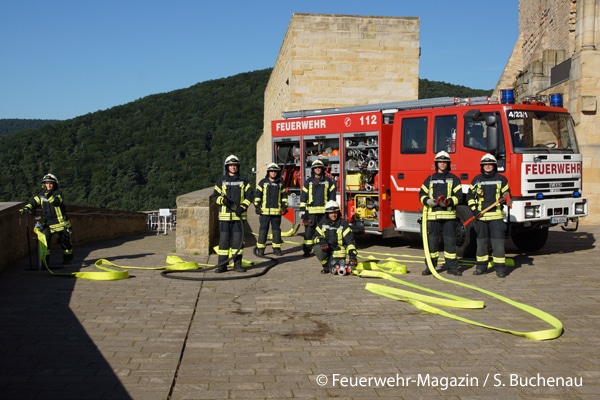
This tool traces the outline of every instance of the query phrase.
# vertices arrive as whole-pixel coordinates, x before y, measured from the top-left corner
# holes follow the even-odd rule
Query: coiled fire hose
[[[470,324],[535,340],[548,340],[560,337],[563,332],[563,326],[560,320],[548,313],[534,307],[516,301],[484,289],[458,281],[451,280],[440,276],[433,266],[430,255],[426,229],[422,229],[422,237],[427,267],[437,279],[473,290],[489,296],[530,314],[549,324],[552,328],[544,330],[525,332],[497,327],[482,323],[447,312],[431,305],[459,308],[484,308],[484,302],[471,300],[419,286],[396,278],[388,273],[378,270],[371,270],[372,265],[363,266],[356,269],[353,273],[358,276],[363,277],[381,278],[393,282],[436,295],[436,297],[416,293],[384,285],[372,283],[367,283],[365,289],[377,294],[396,300],[406,302],[421,310],[432,314],[436,314]],[[427,221],[427,207],[423,208],[423,221]]]

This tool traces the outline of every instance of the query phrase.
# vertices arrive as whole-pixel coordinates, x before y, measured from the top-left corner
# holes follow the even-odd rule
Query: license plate
[[[554,216],[556,217],[551,217],[550,221],[552,224],[556,224],[565,223],[567,222],[567,217],[565,216]]]

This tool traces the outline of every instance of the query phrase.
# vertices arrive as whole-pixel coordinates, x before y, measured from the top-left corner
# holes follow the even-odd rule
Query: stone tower
[[[257,178],[264,176],[267,164],[271,162],[271,120],[280,119],[282,111],[378,103],[418,99],[419,57],[419,19],[414,17],[388,17],[309,14],[293,14],[276,62],[265,92],[264,123],[263,134],[257,143]]]

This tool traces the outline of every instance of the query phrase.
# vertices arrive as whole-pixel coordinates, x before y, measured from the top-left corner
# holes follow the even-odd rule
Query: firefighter
[[[497,160],[493,155],[488,153],[483,156],[480,161],[481,173],[474,178],[470,185],[467,196],[468,204],[477,220],[475,228],[477,233],[476,268],[473,274],[480,275],[486,272],[489,260],[488,243],[491,239],[492,258],[496,273],[499,278],[505,278],[507,273],[505,262],[505,239],[506,225],[504,221],[503,206],[509,197],[509,186],[507,178],[500,174],[497,169]],[[495,204],[489,211],[482,213],[484,209]]]
[[[314,243],[315,229],[319,221],[325,213],[325,206],[327,201],[335,200],[336,192],[335,184],[330,178],[325,175],[325,166],[321,160],[315,160],[311,165],[311,176],[304,183],[300,199],[300,210],[304,212],[302,217],[305,228],[303,247],[303,257],[309,257],[311,254],[311,249]]]
[[[215,273],[227,272],[227,266],[225,263],[231,253],[234,263],[234,270],[238,272],[246,272],[242,267],[243,243],[243,224],[247,217],[247,209],[250,205],[253,198],[252,193],[252,188],[247,179],[239,174],[240,162],[236,155],[231,155],[226,158],[224,165],[224,175],[219,178],[215,184],[214,191],[212,196],[219,207],[219,229],[220,233],[218,251],[218,261]]]
[[[439,151],[434,158],[435,172],[427,177],[421,187],[419,197],[420,201],[424,206],[429,207],[426,224],[428,245],[433,267],[437,267],[439,255],[439,241],[441,232],[444,245],[444,260],[447,273],[456,276],[461,276],[462,272],[458,268],[456,237],[456,208],[462,198],[462,188],[459,178],[451,173],[450,156],[446,151]],[[432,275],[427,265],[421,275]]]
[[[267,166],[267,172],[265,177],[258,184],[255,191],[254,205],[260,222],[257,242],[256,246],[258,255],[263,256],[265,251],[269,225],[271,226],[273,236],[272,245],[274,254],[280,257],[282,244],[281,227],[281,216],[286,214],[288,210],[288,202],[286,189],[280,177],[280,168],[276,163],[272,163]]]
[[[42,226],[41,231],[45,236],[48,247],[48,251],[46,257],[46,265],[49,266],[50,247],[51,239],[55,232],[58,236],[58,242],[62,248],[63,254],[62,264],[69,264],[73,257],[73,247],[71,241],[71,223],[67,215],[62,193],[59,189],[59,183],[57,178],[54,174],[48,173],[42,179],[42,192],[32,197],[29,201],[20,211],[22,213],[26,212],[30,213],[39,207],[42,211],[42,217],[41,221]]]
[[[321,273],[325,274],[330,272],[330,268],[335,265],[345,265],[347,255],[349,258],[349,265],[353,266],[357,266],[357,252],[351,227],[341,216],[339,204],[335,201],[331,200],[326,203],[325,210],[325,217],[321,219],[316,229],[314,252],[322,267]]]

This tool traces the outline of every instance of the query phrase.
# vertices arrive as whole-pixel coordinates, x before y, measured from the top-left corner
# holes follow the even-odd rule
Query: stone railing
[[[88,207],[67,205],[67,212],[72,223],[73,234],[72,241],[75,248],[79,245],[99,241],[144,233],[146,229],[146,214],[137,212],[119,211]],[[36,253],[36,244],[33,229],[35,223],[34,216],[27,214],[21,215],[18,211],[25,203],[9,202],[0,204],[0,244],[0,270],[20,260],[28,255],[29,251]],[[51,246],[55,246],[54,242]]]

